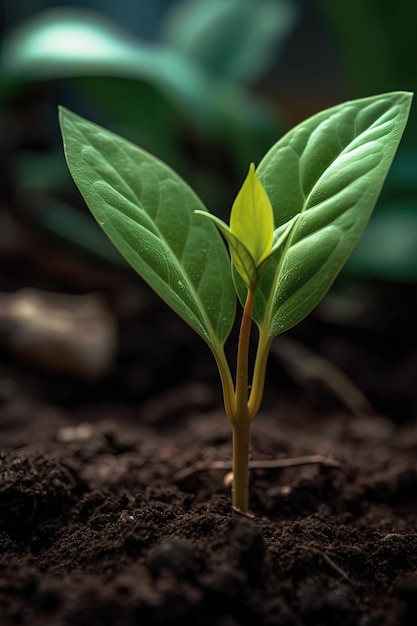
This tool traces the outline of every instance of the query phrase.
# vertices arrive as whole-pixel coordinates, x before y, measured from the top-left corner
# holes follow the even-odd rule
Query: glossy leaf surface
[[[272,203],[276,228],[299,213],[299,217],[284,247],[271,259],[261,279],[255,304],[254,317],[258,325],[267,328],[270,337],[283,332],[303,319],[324,296],[357,242],[369,219],[396,151],[408,118],[412,95],[404,92],[395,92],[344,103],[321,112],[298,125],[273,146],[257,168],[257,173]],[[244,290],[241,284],[238,292],[242,299]]]
[[[204,206],[188,185],[174,172],[159,160],[120,137],[62,108],[60,118],[66,157],[70,171],[91,212],[118,250],[164,301],[198,332],[214,351],[223,345],[234,321],[236,299],[230,269],[230,262],[224,242],[213,224],[194,214],[194,210],[205,210]]]

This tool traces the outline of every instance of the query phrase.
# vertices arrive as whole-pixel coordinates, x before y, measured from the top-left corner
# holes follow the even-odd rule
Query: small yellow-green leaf
[[[247,176],[233,204],[230,220],[230,228],[233,234],[245,247],[252,257],[256,268],[268,256],[272,248],[274,227],[274,218],[271,203],[255,171],[255,167],[252,162]],[[235,260],[232,258],[235,265]]]
[[[257,287],[260,279],[273,255],[281,250],[289,237],[300,215],[299,213],[273,231],[273,244],[270,252],[259,265],[255,268],[254,279],[250,284],[243,275],[242,271],[236,272],[237,268],[235,262],[232,270],[235,288],[242,306],[244,305],[247,295],[247,287]],[[277,255],[275,255],[275,263],[279,262],[278,261]],[[217,217],[213,221],[217,222]],[[243,282],[239,279],[243,277]],[[274,265],[274,260],[271,264]],[[203,214],[208,214],[206,213],[200,212]],[[224,231],[220,229],[222,233]]]

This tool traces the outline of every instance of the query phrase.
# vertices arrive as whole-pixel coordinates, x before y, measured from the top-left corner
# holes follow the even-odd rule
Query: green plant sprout
[[[233,204],[229,225],[209,213],[192,189],[168,166],[128,141],[78,116],[64,108],[60,108],[60,121],[68,167],[91,212],[121,254],[163,300],[187,322],[206,342],[214,355],[221,378],[225,410],[232,426],[233,440],[233,506],[244,513],[248,511],[248,466],[251,422],[259,410],[263,394],[268,354],[274,338],[302,320],[323,298],[360,237],[369,219],[405,128],[413,94],[405,92],[393,92],[347,102],[320,112],[293,128],[269,150],[257,168],[251,163],[247,177]],[[237,350],[236,373],[234,380],[223,348],[235,321],[237,295],[243,309]],[[253,321],[257,327],[257,349],[253,367],[249,368],[249,343]]]

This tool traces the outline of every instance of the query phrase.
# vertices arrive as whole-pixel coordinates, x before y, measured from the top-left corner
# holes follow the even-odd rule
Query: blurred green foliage
[[[258,162],[269,147],[288,129],[289,123],[278,114],[280,89],[269,82],[260,95],[260,82],[278,65],[282,56],[291,65],[288,41],[305,57],[305,75],[319,75],[323,69],[312,64],[309,47],[314,41],[314,31],[308,42],[309,23],[297,30],[298,25],[315,11],[324,28],[335,56],[341,58],[348,99],[397,90],[417,91],[416,41],[417,5],[413,0],[338,0],[164,0],[132,3],[125,1],[72,0],[73,8],[41,8],[55,4],[54,0],[5,1],[12,19],[3,36],[1,67],[0,95],[4,111],[3,158],[17,183],[31,200],[37,199],[36,219],[46,228],[71,238],[85,216],[77,209],[71,222],[72,206],[76,201],[62,155],[55,106],[60,103],[138,143],[172,166],[194,187],[212,211],[224,217],[251,161]],[[417,280],[417,107],[413,107],[404,138],[375,212],[345,270],[353,275],[401,280]],[[41,150],[32,147],[27,98],[39,98],[36,123],[49,136]],[[87,245],[98,250],[106,245],[93,225],[86,217]],[[60,221],[53,212],[54,199],[67,206]],[[152,34],[140,37],[149,21],[153,24]],[[316,103],[320,94],[314,93],[310,102]],[[29,136],[26,145],[22,134],[26,131]]]
[[[347,76],[355,92],[360,93],[372,91],[376,93],[394,89],[400,82],[404,89],[411,90],[415,89],[417,76],[415,60],[417,45],[415,34],[417,22],[417,4],[412,0],[398,0],[394,3],[390,0],[338,0],[315,0],[318,6],[332,31],[336,46],[341,53],[345,63]]]
[[[210,142],[218,147],[232,168],[245,171],[250,160],[261,156],[271,140],[277,121],[247,87],[268,69],[294,24],[296,15],[295,4],[262,0],[255,4],[247,0],[185,1],[174,3],[161,23],[159,40],[152,44],[135,39],[101,15],[81,9],[55,9],[40,13],[16,27],[5,37],[3,49],[3,77],[10,92],[23,82],[73,78],[71,88],[89,96],[91,109],[110,117],[118,130],[125,128],[132,140],[140,140],[142,145],[184,172],[192,168],[193,162],[182,163],[187,135],[197,151],[211,150]]]
[[[216,212],[225,212],[250,161],[258,161],[282,129],[276,112],[268,109],[256,94],[252,84],[264,75],[276,60],[297,20],[297,4],[284,0],[245,0],[182,0],[172,3],[164,14],[154,41],[139,40],[100,13],[78,8],[58,8],[45,10],[14,24],[4,36],[2,63],[2,100],[10,104],[33,85],[60,84],[61,104],[68,104],[83,114],[110,127],[167,162],[187,180]],[[56,192],[56,181],[64,182],[66,174],[55,171],[65,164],[59,144],[54,153],[16,154],[20,184],[25,188]],[[50,222],[52,230],[68,235],[69,206],[61,228],[55,217],[48,221],[49,201],[41,209],[43,225]],[[54,177],[49,176],[53,160]]]
[[[389,0],[316,0],[316,4],[322,13],[333,36],[337,52],[341,54],[351,91],[357,96],[401,89],[417,92],[417,40],[415,35],[417,24],[417,3],[413,0],[398,0],[394,3]],[[412,106],[409,122],[397,156],[387,180],[377,209],[346,268],[354,275],[389,280],[417,280],[417,106]]]

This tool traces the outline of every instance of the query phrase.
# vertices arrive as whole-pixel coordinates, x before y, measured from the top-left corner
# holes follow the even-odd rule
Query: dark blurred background
[[[15,363],[26,350],[10,350],[10,339],[25,323],[16,300],[17,291],[25,287],[71,295],[99,294],[121,330],[117,341],[109,330],[108,364],[92,376],[102,380],[111,373],[122,391],[139,398],[162,385],[173,386],[180,375],[169,368],[181,357],[184,371],[201,380],[214,376],[211,367],[202,365],[193,345],[200,342],[163,308],[156,315],[151,292],[137,281],[90,217],[65,165],[57,117],[59,103],[129,139],[166,161],[191,184],[211,211],[226,218],[251,161],[257,163],[282,134],[309,115],[345,100],[396,90],[417,90],[417,6],[414,0],[238,0],[73,0],[64,4],[50,0],[3,0],[1,22],[0,140],[1,144],[0,247],[1,279],[0,335],[6,348],[5,364]],[[417,347],[414,329],[417,304],[417,111],[415,104],[406,133],[369,227],[334,288],[311,319],[294,332],[294,339],[321,353],[348,373],[386,413],[400,408],[405,419],[416,411]],[[54,317],[60,308],[71,309],[71,304],[30,302],[40,317]],[[27,361],[67,375],[61,363],[31,354]],[[159,330],[149,353],[149,324],[157,322]],[[136,326],[133,340],[127,329]],[[77,375],[77,365],[69,373]]]

